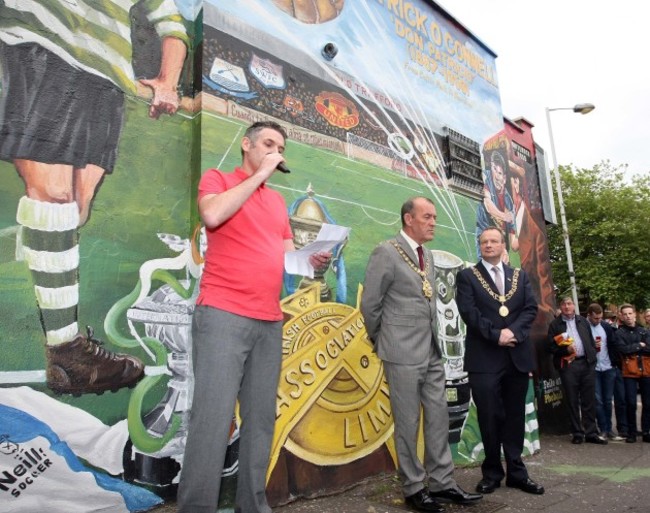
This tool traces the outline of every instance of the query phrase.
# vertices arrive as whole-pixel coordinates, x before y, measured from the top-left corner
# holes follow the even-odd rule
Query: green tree
[[[650,176],[638,176],[629,181],[624,178],[625,166],[613,167],[607,160],[591,169],[576,169],[571,166],[559,168],[577,286],[582,310],[591,302],[598,302],[602,304],[630,302],[638,308],[650,307]],[[569,295],[570,289],[565,247],[561,224],[548,228],[549,246],[554,282],[561,295]],[[556,211],[560,212],[556,197]]]

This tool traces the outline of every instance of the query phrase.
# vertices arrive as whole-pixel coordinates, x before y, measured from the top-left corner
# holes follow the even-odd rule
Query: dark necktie
[[[420,270],[424,270],[424,258],[422,245],[417,247],[417,251],[418,257]]]

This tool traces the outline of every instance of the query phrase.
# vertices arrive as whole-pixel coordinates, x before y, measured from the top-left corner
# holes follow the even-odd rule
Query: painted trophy
[[[450,443],[457,443],[460,439],[462,427],[469,411],[470,393],[467,374],[463,369],[465,327],[460,316],[455,298],[456,286],[456,275],[464,266],[463,261],[454,254],[440,250],[432,250],[435,264],[435,282],[438,334],[438,340],[441,345],[445,363],[446,385],[450,427],[449,439]]]
[[[299,249],[310,243],[315,241],[324,223],[336,224],[328,212],[324,204],[315,198],[315,193],[310,183],[305,195],[300,197],[289,207],[290,220],[295,248]],[[321,269],[315,270],[313,279],[303,275],[297,289],[305,289],[318,282],[320,288],[320,302],[328,302],[332,300],[332,290],[325,279],[326,272],[331,268],[337,279],[336,301],[345,303],[346,297],[346,290],[345,267],[342,253],[347,241],[340,244],[333,249],[333,254],[329,265]],[[288,294],[294,293],[294,288],[290,277],[285,277],[285,284]]]
[[[139,282],[130,294],[117,302],[106,315],[105,330],[110,340],[118,345],[130,347],[138,345],[149,355],[154,363],[145,367],[145,377],[133,390],[128,409],[128,422],[130,441],[125,450],[124,461],[124,473],[126,481],[134,481],[151,489],[161,496],[174,496],[184,453],[193,388],[191,324],[202,266],[202,251],[205,247],[205,235],[198,228],[191,241],[171,234],[158,234],[159,239],[172,250],[179,253],[178,257],[149,260],[140,266]],[[228,476],[237,473],[239,434],[237,423],[234,419],[223,475]],[[144,398],[150,392],[156,392],[167,376],[166,391],[157,404],[145,413]],[[132,339],[125,337],[118,328],[125,316]],[[185,279],[179,279],[172,271],[185,272]],[[152,285],[157,281],[164,283],[155,290]]]

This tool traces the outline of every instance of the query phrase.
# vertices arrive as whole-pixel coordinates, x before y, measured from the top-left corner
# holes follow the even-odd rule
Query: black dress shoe
[[[584,440],[583,436],[579,435],[573,435],[571,442],[573,444],[581,444],[585,441]]]
[[[476,487],[476,491],[482,494],[488,494],[494,492],[494,490],[500,487],[500,481],[493,481],[485,478],[478,482]]]
[[[593,435],[585,438],[585,442],[594,444],[605,445],[608,443],[607,439],[597,435]]]
[[[444,508],[432,497],[429,494],[424,488],[412,495],[405,497],[405,504],[419,511],[432,512],[443,512]]]
[[[519,489],[527,493],[541,495],[545,491],[543,486],[535,482],[529,478],[525,479],[527,480],[516,482],[506,482],[506,486]]]
[[[480,494],[469,493],[463,490],[458,486],[436,492],[429,492],[429,496],[432,497],[440,502],[462,504],[472,504],[482,499],[482,495]]]
[[[636,441],[636,436],[634,435],[628,435],[626,438],[625,442],[628,443],[635,443]]]

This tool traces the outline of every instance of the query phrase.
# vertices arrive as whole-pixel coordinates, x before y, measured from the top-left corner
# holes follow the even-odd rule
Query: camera
[[[321,53],[326,60],[330,60],[334,59],[338,52],[338,48],[334,43],[330,42],[329,42],[324,45],[324,46]]]

